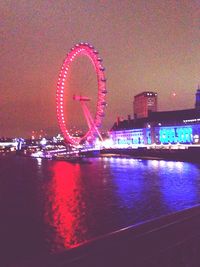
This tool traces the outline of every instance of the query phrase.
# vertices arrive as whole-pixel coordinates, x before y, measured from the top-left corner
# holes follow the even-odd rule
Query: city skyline
[[[55,103],[56,86],[60,68],[67,53],[74,44],[81,41],[87,41],[94,45],[99,52],[106,70],[108,92],[107,99],[108,105],[102,128],[111,128],[117,116],[127,118],[128,113],[133,116],[132,104],[134,96],[143,91],[154,91],[158,93],[158,110],[165,110],[194,108],[196,88],[200,82],[200,55],[199,51],[200,29],[200,4],[196,1],[184,1],[180,2],[170,1],[123,1],[123,5],[121,1],[86,1],[60,1],[56,3],[49,1],[25,1],[19,2],[12,0],[0,3],[2,23],[0,88],[1,92],[1,136],[30,136],[32,130],[46,129],[50,135],[59,131],[56,118]],[[96,78],[91,66],[85,59],[80,59],[72,69],[69,84],[72,92],[77,90],[90,95],[94,100],[96,96]],[[73,119],[81,126],[81,121],[74,115]]]

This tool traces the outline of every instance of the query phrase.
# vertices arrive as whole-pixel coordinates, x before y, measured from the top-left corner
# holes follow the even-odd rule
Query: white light
[[[47,144],[47,140],[44,138],[42,138],[42,140],[40,142],[41,145],[46,145]]]

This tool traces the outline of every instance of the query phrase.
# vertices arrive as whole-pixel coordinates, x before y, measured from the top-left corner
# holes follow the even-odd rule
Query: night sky
[[[200,0],[165,0],[137,0],[133,1],[121,0],[98,1],[94,0],[64,0],[40,0],[1,0],[0,5],[0,66],[0,104],[0,136],[30,136],[32,130],[44,129],[49,134],[54,134],[59,132],[57,124],[55,99],[57,79],[61,65],[69,49],[77,42],[84,41],[93,44],[99,52],[106,70],[108,94],[106,116],[103,122],[103,128],[108,129],[112,126],[117,116],[126,118],[128,114],[133,114],[132,100],[135,94],[147,90],[158,92],[159,110],[167,110],[187,108],[194,108],[194,95],[200,80]],[[82,127],[83,120],[76,110],[80,109],[77,102],[72,104],[72,100],[68,98],[69,94],[76,93],[91,96],[91,112],[94,108],[97,89],[95,74],[87,58],[79,58],[73,64],[68,80],[69,90],[66,97],[68,117],[77,128]],[[171,96],[176,91],[176,97]]]

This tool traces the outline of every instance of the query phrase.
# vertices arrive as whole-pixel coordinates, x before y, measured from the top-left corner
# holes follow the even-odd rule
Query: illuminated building
[[[156,112],[157,110],[157,93],[153,92],[143,92],[135,96],[134,97],[133,107],[134,111],[134,118],[143,118],[148,117],[149,112]]]
[[[132,120],[128,119],[128,120],[119,121],[114,124],[110,132],[110,136],[114,144],[115,145],[121,147],[138,145],[159,144],[200,144],[200,88],[198,87],[196,98],[195,109],[179,110],[173,111],[153,112],[149,112],[148,117],[136,118]]]
[[[113,140],[114,144],[120,145],[131,145],[154,144],[152,143],[161,144],[175,144],[179,143],[185,144],[200,143],[199,137],[200,135],[200,111],[193,109],[185,110],[162,112],[152,112],[148,118],[137,119],[129,121],[127,120],[122,121],[119,123],[114,125],[110,133],[111,137]]]

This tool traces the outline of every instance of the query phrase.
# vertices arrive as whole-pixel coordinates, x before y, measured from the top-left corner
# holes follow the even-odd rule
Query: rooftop
[[[148,117],[147,118],[143,118],[128,120],[119,121],[119,123],[115,122],[111,130],[115,131],[120,130],[131,129],[136,128],[142,128],[147,126],[144,124],[151,123],[155,123],[153,124],[161,123],[167,125],[167,124],[182,123],[185,121],[190,120],[192,121],[199,118],[200,120],[200,111],[195,109],[188,109],[184,110],[167,111],[155,112],[150,112]]]

